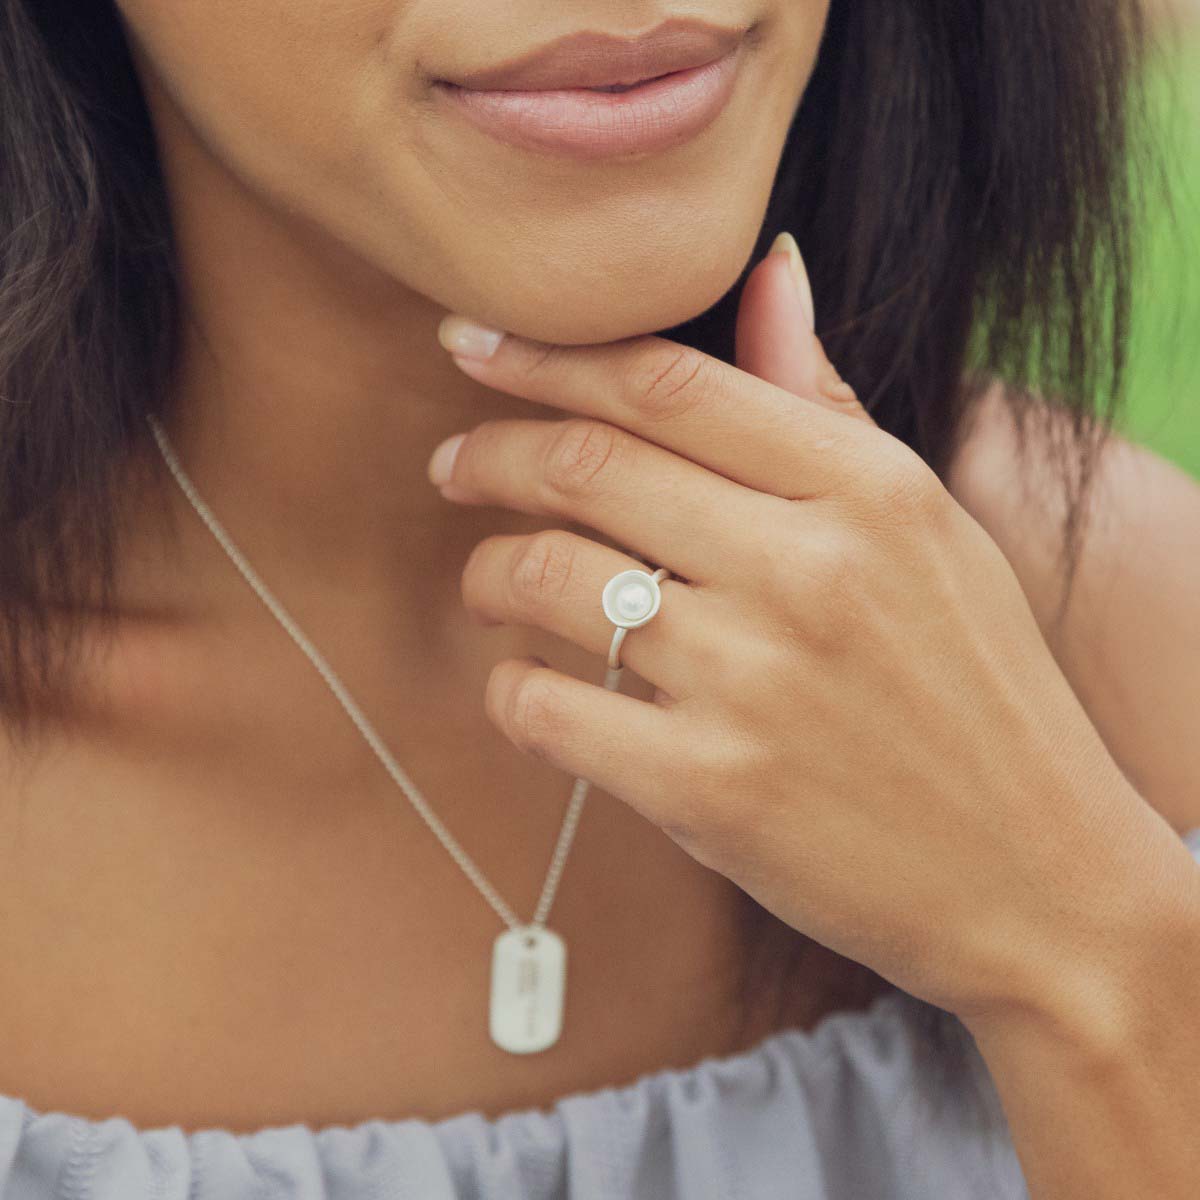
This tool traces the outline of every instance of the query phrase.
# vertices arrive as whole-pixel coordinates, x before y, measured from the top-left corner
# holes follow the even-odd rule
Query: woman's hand
[[[604,582],[625,568],[667,566],[660,613],[625,638],[621,661],[657,689],[652,704],[558,672],[538,660],[506,660],[495,667],[484,699],[490,717],[517,747],[589,780],[645,815],[698,861],[727,876],[788,924],[968,1022],[1021,1006],[1095,1004],[1098,1017],[1135,975],[1154,918],[1174,889],[1195,895],[1194,862],[1175,834],[1125,780],[1053,659],[1008,560],[918,455],[876,425],[838,375],[813,332],[811,299],[798,254],[785,238],[784,252],[768,255],[747,280],[738,316],[737,367],[652,335],[598,346],[567,347],[472,331],[463,317],[447,317],[438,333],[466,374],[496,389],[569,411],[569,420],[489,420],[460,438],[451,466],[445,442],[431,461],[431,477],[456,501],[497,505],[589,526],[639,557],[563,529],[485,539],[473,550],[461,580],[465,604],[483,621],[536,625],[606,656],[614,629],[599,604]]]

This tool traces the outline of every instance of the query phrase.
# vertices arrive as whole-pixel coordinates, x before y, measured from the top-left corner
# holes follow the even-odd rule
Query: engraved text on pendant
[[[528,1053],[545,1049],[557,1040],[561,1032],[565,983],[566,947],[561,937],[547,928],[529,925],[505,931],[496,938],[493,950],[489,1018],[489,1035],[499,1047],[513,1053]]]

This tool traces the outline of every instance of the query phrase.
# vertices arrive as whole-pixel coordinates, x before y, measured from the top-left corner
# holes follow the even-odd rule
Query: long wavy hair
[[[880,426],[908,443],[944,478],[969,402],[984,380],[1003,378],[1018,422],[1033,407],[1056,407],[1070,436],[1056,446],[1068,500],[1062,542],[1068,585],[1074,574],[1092,468],[1119,404],[1130,285],[1132,116],[1129,86],[1144,40],[1135,0],[833,0],[818,62],[787,139],[760,242],[736,286],[703,315],[664,333],[732,362],[734,315],[741,283],[779,229],[794,231],[810,268],[821,338]],[[146,414],[160,412],[178,356],[181,290],[155,135],[112,0],[0,0],[0,713],[14,746],[30,745],[79,670],[80,632],[115,628],[114,585],[120,531],[113,470],[147,433]],[[756,994],[812,943],[749,902],[762,957],[744,985]],[[969,1056],[961,1026],[942,1010],[922,1005],[934,1060],[947,1069]],[[845,994],[882,981],[853,963]]]

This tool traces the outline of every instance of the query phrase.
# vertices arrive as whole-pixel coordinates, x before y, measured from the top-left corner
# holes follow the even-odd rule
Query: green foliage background
[[[1163,174],[1138,179],[1146,205],[1139,225],[1141,238],[1129,351],[1128,402],[1116,426],[1129,439],[1150,447],[1200,478],[1200,31],[1192,31],[1186,38],[1156,50],[1145,79],[1148,126]]]

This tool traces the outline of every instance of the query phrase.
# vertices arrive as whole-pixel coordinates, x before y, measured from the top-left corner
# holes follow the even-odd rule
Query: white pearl
[[[650,574],[640,569],[633,569],[615,574],[605,585],[601,597],[602,606],[606,615],[614,624],[626,628],[637,628],[653,618],[659,607],[660,593],[657,580]]]
[[[632,582],[623,586],[617,594],[616,603],[617,610],[625,619],[636,619],[648,612],[654,600],[649,590],[643,583]]]

